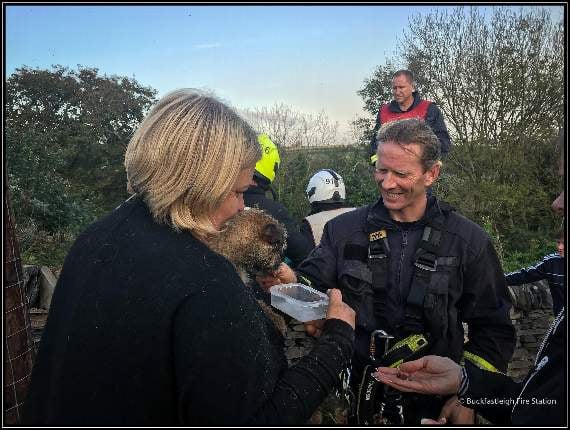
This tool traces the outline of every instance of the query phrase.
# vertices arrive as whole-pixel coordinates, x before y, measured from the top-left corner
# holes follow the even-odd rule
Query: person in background
[[[344,303],[340,291],[331,289],[324,333],[309,354],[289,369],[283,349],[284,339],[259,306],[251,290],[245,287],[232,263],[209,247],[210,239],[222,231],[227,221],[244,209],[243,197],[261,154],[255,131],[231,109],[213,97],[185,88],[171,93],[159,100],[139,126],[127,148],[125,158],[128,186],[135,194],[115,210],[86,229],[75,242],[67,256],[54,293],[33,372],[22,423],[26,426],[166,426],[301,426],[340,381],[338,376],[349,362],[353,349],[355,312]]]
[[[543,257],[542,261],[532,266],[508,273],[504,276],[508,285],[516,286],[534,282],[541,280],[546,279],[550,290],[553,302],[553,311],[555,316],[559,313],[566,302],[565,267],[564,244],[564,230],[560,229],[556,237],[558,253],[549,254]]]
[[[371,143],[371,156],[370,161],[373,166],[376,161],[377,142],[376,137],[378,131],[382,125],[395,120],[410,118],[419,118],[424,120],[432,129],[440,141],[441,145],[441,154],[443,159],[448,153],[451,146],[451,140],[441,112],[435,103],[421,98],[416,88],[413,74],[410,70],[403,69],[394,73],[392,80],[392,88],[394,99],[389,103],[383,104],[379,109],[375,124],[373,137]]]
[[[534,366],[523,381],[517,382],[505,374],[489,372],[474,365],[468,361],[462,366],[447,358],[432,355],[402,364],[397,368],[379,367],[375,375],[380,382],[402,391],[445,396],[446,395],[457,396],[461,404],[472,408],[496,425],[552,427],[568,425],[566,383],[567,385],[567,328],[566,307],[563,306],[550,327],[537,354]],[[452,408],[443,410],[438,420],[425,419],[424,424],[435,424],[456,423],[456,417]],[[564,190],[551,205],[554,212],[560,216],[564,216]],[[562,153],[560,165],[560,175],[564,174],[564,159]],[[559,138],[559,145],[563,151],[564,139],[562,132]]]
[[[309,253],[312,248],[310,244],[300,232],[298,224],[293,218],[285,206],[277,200],[275,193],[271,186],[276,176],[280,163],[280,155],[277,147],[265,133],[258,136],[258,141],[262,151],[262,158],[256,163],[253,178],[248,189],[244,194],[245,205],[249,207],[254,207],[265,211],[284,225],[287,232],[287,247],[285,251],[286,261],[293,267],[300,263]],[[268,192],[272,194],[272,199],[267,196]]]
[[[338,173],[331,169],[322,169],[315,173],[309,180],[306,190],[306,195],[311,206],[310,214],[301,221],[300,230],[310,244],[313,248],[319,244],[322,236],[324,226],[329,220],[341,214],[356,209],[352,207],[345,207],[346,191],[343,179]]]

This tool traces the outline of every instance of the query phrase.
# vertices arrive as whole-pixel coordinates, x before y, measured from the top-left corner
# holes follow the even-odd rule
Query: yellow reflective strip
[[[463,355],[465,359],[469,360],[471,362],[481,369],[492,372],[497,373],[503,373],[485,359],[472,353],[468,351],[464,351]]]
[[[419,334],[415,334],[407,337],[408,338],[403,339],[397,343],[391,348],[389,349],[396,349],[403,345],[408,345],[412,351],[416,352],[420,347],[424,345],[424,344],[419,345],[420,340],[424,340],[426,344],[428,342],[427,341],[423,335]]]
[[[428,342],[422,334],[417,334],[415,335],[411,335],[400,341],[395,344],[389,351],[395,350],[404,345],[408,345],[413,352],[415,352],[421,347],[423,346]],[[424,342],[420,344],[421,340]]]
[[[401,364],[403,363],[403,359],[401,359],[399,360],[394,363],[388,366],[391,368],[396,368]]]

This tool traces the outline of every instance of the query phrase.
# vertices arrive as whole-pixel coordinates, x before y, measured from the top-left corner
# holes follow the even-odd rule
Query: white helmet
[[[316,203],[330,203],[341,202],[345,200],[346,194],[344,182],[341,176],[331,169],[323,169],[314,174],[309,181],[306,191],[307,198],[311,204]]]

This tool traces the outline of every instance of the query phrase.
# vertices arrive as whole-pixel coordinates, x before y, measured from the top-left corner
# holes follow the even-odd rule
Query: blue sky
[[[175,88],[188,87],[210,89],[237,108],[254,108],[284,103],[301,112],[314,113],[324,110],[331,120],[337,120],[343,125],[355,117],[364,115],[361,99],[356,93],[378,65],[383,64],[386,57],[393,57],[397,46],[397,38],[401,38],[411,16],[445,6],[229,6],[225,5],[211,6],[181,5],[169,6],[141,6],[5,5],[5,75],[24,65],[34,68],[50,68],[52,64],[62,64],[74,68],[78,65],[97,68],[104,74],[134,77],[142,84],[158,89],[160,96]]]

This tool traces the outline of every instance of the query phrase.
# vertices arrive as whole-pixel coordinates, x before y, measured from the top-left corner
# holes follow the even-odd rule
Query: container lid
[[[272,286],[270,290],[271,294],[285,299],[292,302],[297,303],[300,305],[309,306],[321,305],[322,304],[328,302],[328,296],[325,294],[306,285],[298,283],[292,283],[290,284],[283,284]]]

